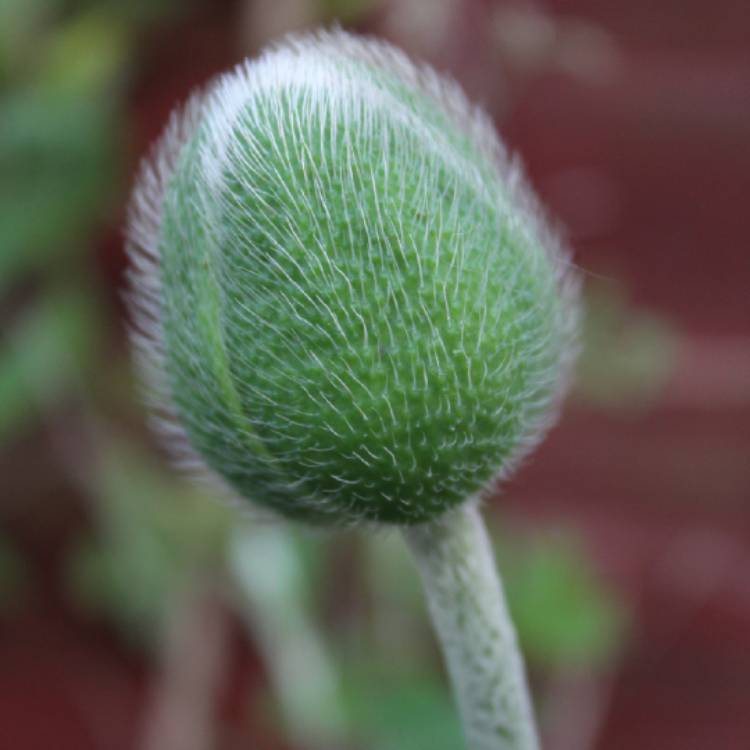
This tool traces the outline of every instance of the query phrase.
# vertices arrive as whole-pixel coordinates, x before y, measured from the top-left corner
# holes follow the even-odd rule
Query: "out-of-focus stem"
[[[205,581],[199,581],[175,592],[168,613],[162,640],[159,669],[142,731],[141,750],[208,750],[215,745],[216,706],[217,695],[226,665],[227,627],[225,614],[219,604],[217,595]]]
[[[252,527],[239,525],[233,530],[229,548],[229,567],[235,583],[241,594],[242,613],[265,661],[275,698],[278,702],[289,739],[298,747],[326,749],[344,747],[347,736],[335,673],[325,649],[304,608],[303,573],[298,551],[289,533],[280,526]]]

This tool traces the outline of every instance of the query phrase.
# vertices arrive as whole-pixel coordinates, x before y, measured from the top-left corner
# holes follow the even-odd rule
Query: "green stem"
[[[441,645],[470,748],[474,750],[537,750],[539,746],[534,725],[532,709],[521,656],[486,532],[477,507],[473,503],[436,521],[406,529],[404,533],[417,563],[426,594],[429,611]]]

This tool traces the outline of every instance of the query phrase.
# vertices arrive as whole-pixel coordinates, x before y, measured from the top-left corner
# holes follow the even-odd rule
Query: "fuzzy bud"
[[[208,469],[236,494],[287,517],[323,524],[379,523],[412,524],[428,520],[468,499],[515,464],[550,424],[570,367],[576,317],[575,286],[566,270],[568,260],[543,220],[518,166],[509,159],[485,115],[471,107],[457,87],[388,45],[335,31],[288,39],[218,79],[177,114],[143,171],[133,199],[129,235],[134,335],[167,436],[185,462]]]

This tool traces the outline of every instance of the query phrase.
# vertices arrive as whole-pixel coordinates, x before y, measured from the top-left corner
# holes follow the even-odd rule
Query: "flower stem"
[[[434,522],[407,528],[404,533],[417,563],[426,593],[428,608],[442,648],[469,746],[473,750],[535,750],[539,748],[522,659],[485,528],[478,510],[473,503]]]

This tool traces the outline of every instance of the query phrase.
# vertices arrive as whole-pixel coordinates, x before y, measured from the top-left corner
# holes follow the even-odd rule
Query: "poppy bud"
[[[478,493],[522,457],[550,424],[571,364],[576,316],[576,296],[565,253],[545,222],[517,164],[509,158],[486,116],[471,106],[456,86],[386,44],[335,31],[289,38],[210,84],[177,114],[143,170],[133,198],[129,234],[134,340],[147,370],[169,438],[186,462],[206,468],[239,496],[285,516],[313,523],[340,525],[364,522],[410,525],[432,519]]]

